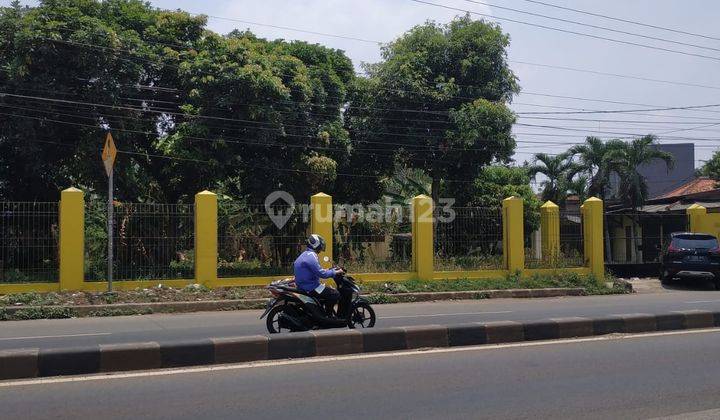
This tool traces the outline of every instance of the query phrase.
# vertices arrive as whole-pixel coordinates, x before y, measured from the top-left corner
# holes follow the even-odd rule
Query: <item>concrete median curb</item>
[[[230,337],[178,342],[153,342],[104,345],[63,349],[24,349],[0,351],[0,380],[53,376],[87,374],[245,362],[432,348],[453,347],[606,335],[617,333],[638,333],[720,327],[720,312],[695,310],[655,314],[621,314],[594,319],[577,317],[521,322],[507,321],[470,323],[450,325],[431,325],[355,330],[335,330],[285,334]]]

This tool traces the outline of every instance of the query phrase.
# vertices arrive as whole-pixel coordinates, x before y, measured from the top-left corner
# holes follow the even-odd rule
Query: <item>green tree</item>
[[[576,195],[580,201],[580,202],[584,202],[589,196],[589,180],[587,176],[583,175],[579,175],[567,182],[568,193],[571,194]]]
[[[563,153],[556,155],[552,155],[545,153],[536,153],[532,165],[528,166],[528,171],[531,176],[543,175],[545,179],[542,180],[540,184],[542,191],[541,196],[543,201],[552,201],[559,206],[563,206],[566,200],[569,185],[575,175],[579,170],[578,166],[572,161],[572,156],[568,153]]]
[[[540,224],[539,209],[541,204],[530,185],[531,175],[526,167],[492,165],[483,168],[473,184],[472,197],[470,205],[497,209],[501,208],[503,199],[513,196],[522,198],[524,202],[524,227],[526,232],[532,232],[538,229]]]
[[[348,86],[355,77],[351,61],[340,51],[301,42],[267,41],[244,31],[222,36],[207,31],[205,18],[178,11],[159,10],[140,0],[45,0],[36,7],[24,8],[15,3],[0,10],[0,93],[0,105],[7,116],[0,119],[0,196],[17,200],[56,200],[60,189],[72,185],[103,194],[106,182],[99,155],[105,132],[112,131],[121,152],[116,164],[117,191],[119,200],[172,202],[190,201],[195,190],[211,189],[260,203],[269,191],[282,188],[302,199],[321,189],[332,193],[338,166],[348,162],[350,143],[341,117]]]
[[[708,177],[714,180],[720,180],[720,151],[715,151],[710,160],[706,161],[700,169],[699,171],[699,175]]]
[[[624,142],[608,152],[607,157],[609,168],[618,174],[620,181],[618,190],[620,199],[625,206],[636,209],[642,206],[647,198],[648,191],[646,178],[637,170],[642,166],[657,160],[661,160],[665,163],[668,170],[673,168],[675,160],[672,154],[658,149],[655,136],[649,135],[635,139],[630,142]]]
[[[578,157],[578,170],[585,175],[587,183],[587,196],[594,196],[605,200],[606,198],[610,177],[609,163],[607,158],[608,152],[614,148],[621,147],[623,142],[619,140],[612,140],[605,142],[598,138],[590,136],[586,138],[585,143],[580,145],[576,145],[569,149],[568,153]]]
[[[619,144],[607,153],[608,167],[618,174],[620,181],[618,191],[619,197],[624,206],[629,207],[636,210],[642,206],[647,198],[648,191],[646,179],[637,169],[656,160],[662,160],[666,165],[668,170],[672,169],[675,160],[672,154],[660,150],[656,147],[655,136],[649,135]],[[632,235],[632,241],[633,249],[637,249],[637,237],[636,228],[639,224],[639,218],[636,212],[633,212]]]
[[[482,167],[492,161],[508,161],[516,145],[510,130],[516,118],[506,105],[519,90],[516,78],[508,66],[506,54],[509,38],[497,25],[471,19],[465,15],[444,26],[431,22],[416,27],[382,48],[382,62],[365,67],[369,77],[355,86],[347,112],[347,126],[350,132],[355,155],[364,162],[367,149],[373,149],[375,155],[367,165],[372,174],[389,175],[397,163],[423,170],[432,180],[432,196],[436,201],[442,193],[454,195],[459,201],[467,201],[469,185],[478,175]]]

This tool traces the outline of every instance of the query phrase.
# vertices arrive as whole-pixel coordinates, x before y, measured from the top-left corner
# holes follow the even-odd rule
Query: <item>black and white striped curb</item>
[[[527,322],[502,321],[496,322],[480,322],[450,325],[432,325],[355,330],[333,330],[282,334],[219,338],[190,341],[113,344],[61,349],[24,349],[0,351],[0,379],[11,379],[101,373],[256,361],[406,350],[422,348],[436,348],[595,336],[617,333],[636,333],[720,327],[720,312],[700,311],[674,312],[656,315],[650,314],[625,314],[592,319],[579,317],[559,318]]]

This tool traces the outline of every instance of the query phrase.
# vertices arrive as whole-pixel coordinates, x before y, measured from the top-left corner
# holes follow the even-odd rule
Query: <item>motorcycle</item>
[[[353,278],[343,273],[333,277],[341,296],[337,310],[333,309],[328,313],[323,302],[296,287],[294,279],[286,279],[276,281],[265,287],[274,296],[268,302],[265,312],[261,315],[260,320],[266,317],[266,325],[269,333],[291,332],[335,328],[371,328],[375,325],[376,317],[374,310],[366,299],[360,296],[360,288]]]

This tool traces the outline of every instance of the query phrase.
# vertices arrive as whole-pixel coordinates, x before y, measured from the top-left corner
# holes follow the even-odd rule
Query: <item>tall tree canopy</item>
[[[186,195],[207,188],[261,200],[269,192],[280,187],[301,196],[333,186],[337,166],[348,161],[349,138],[342,124],[341,109],[354,74],[350,60],[340,51],[301,42],[267,41],[242,31],[223,36],[207,31],[205,18],[178,11],[161,11],[140,0],[43,0],[37,7],[25,8],[16,2],[0,11],[0,109],[4,116],[0,121],[0,197],[16,200],[56,200],[59,189],[75,185],[90,191],[103,191],[105,182],[99,155],[104,132],[112,131],[122,152],[117,164],[118,194],[124,200],[189,201]]]
[[[362,157],[362,166],[372,173],[382,175],[392,170],[397,162],[425,171],[432,179],[432,196],[436,199],[443,193],[467,201],[472,183],[484,166],[494,161],[508,161],[516,145],[510,130],[515,119],[507,104],[519,89],[516,79],[508,65],[506,55],[509,38],[497,25],[471,19],[466,16],[443,25],[431,22],[415,27],[396,40],[383,47],[381,62],[367,67],[368,78],[355,84],[347,115],[347,123],[356,156],[371,150],[376,152],[369,158]],[[356,158],[350,165],[359,165]],[[374,192],[369,188],[367,194]]]

